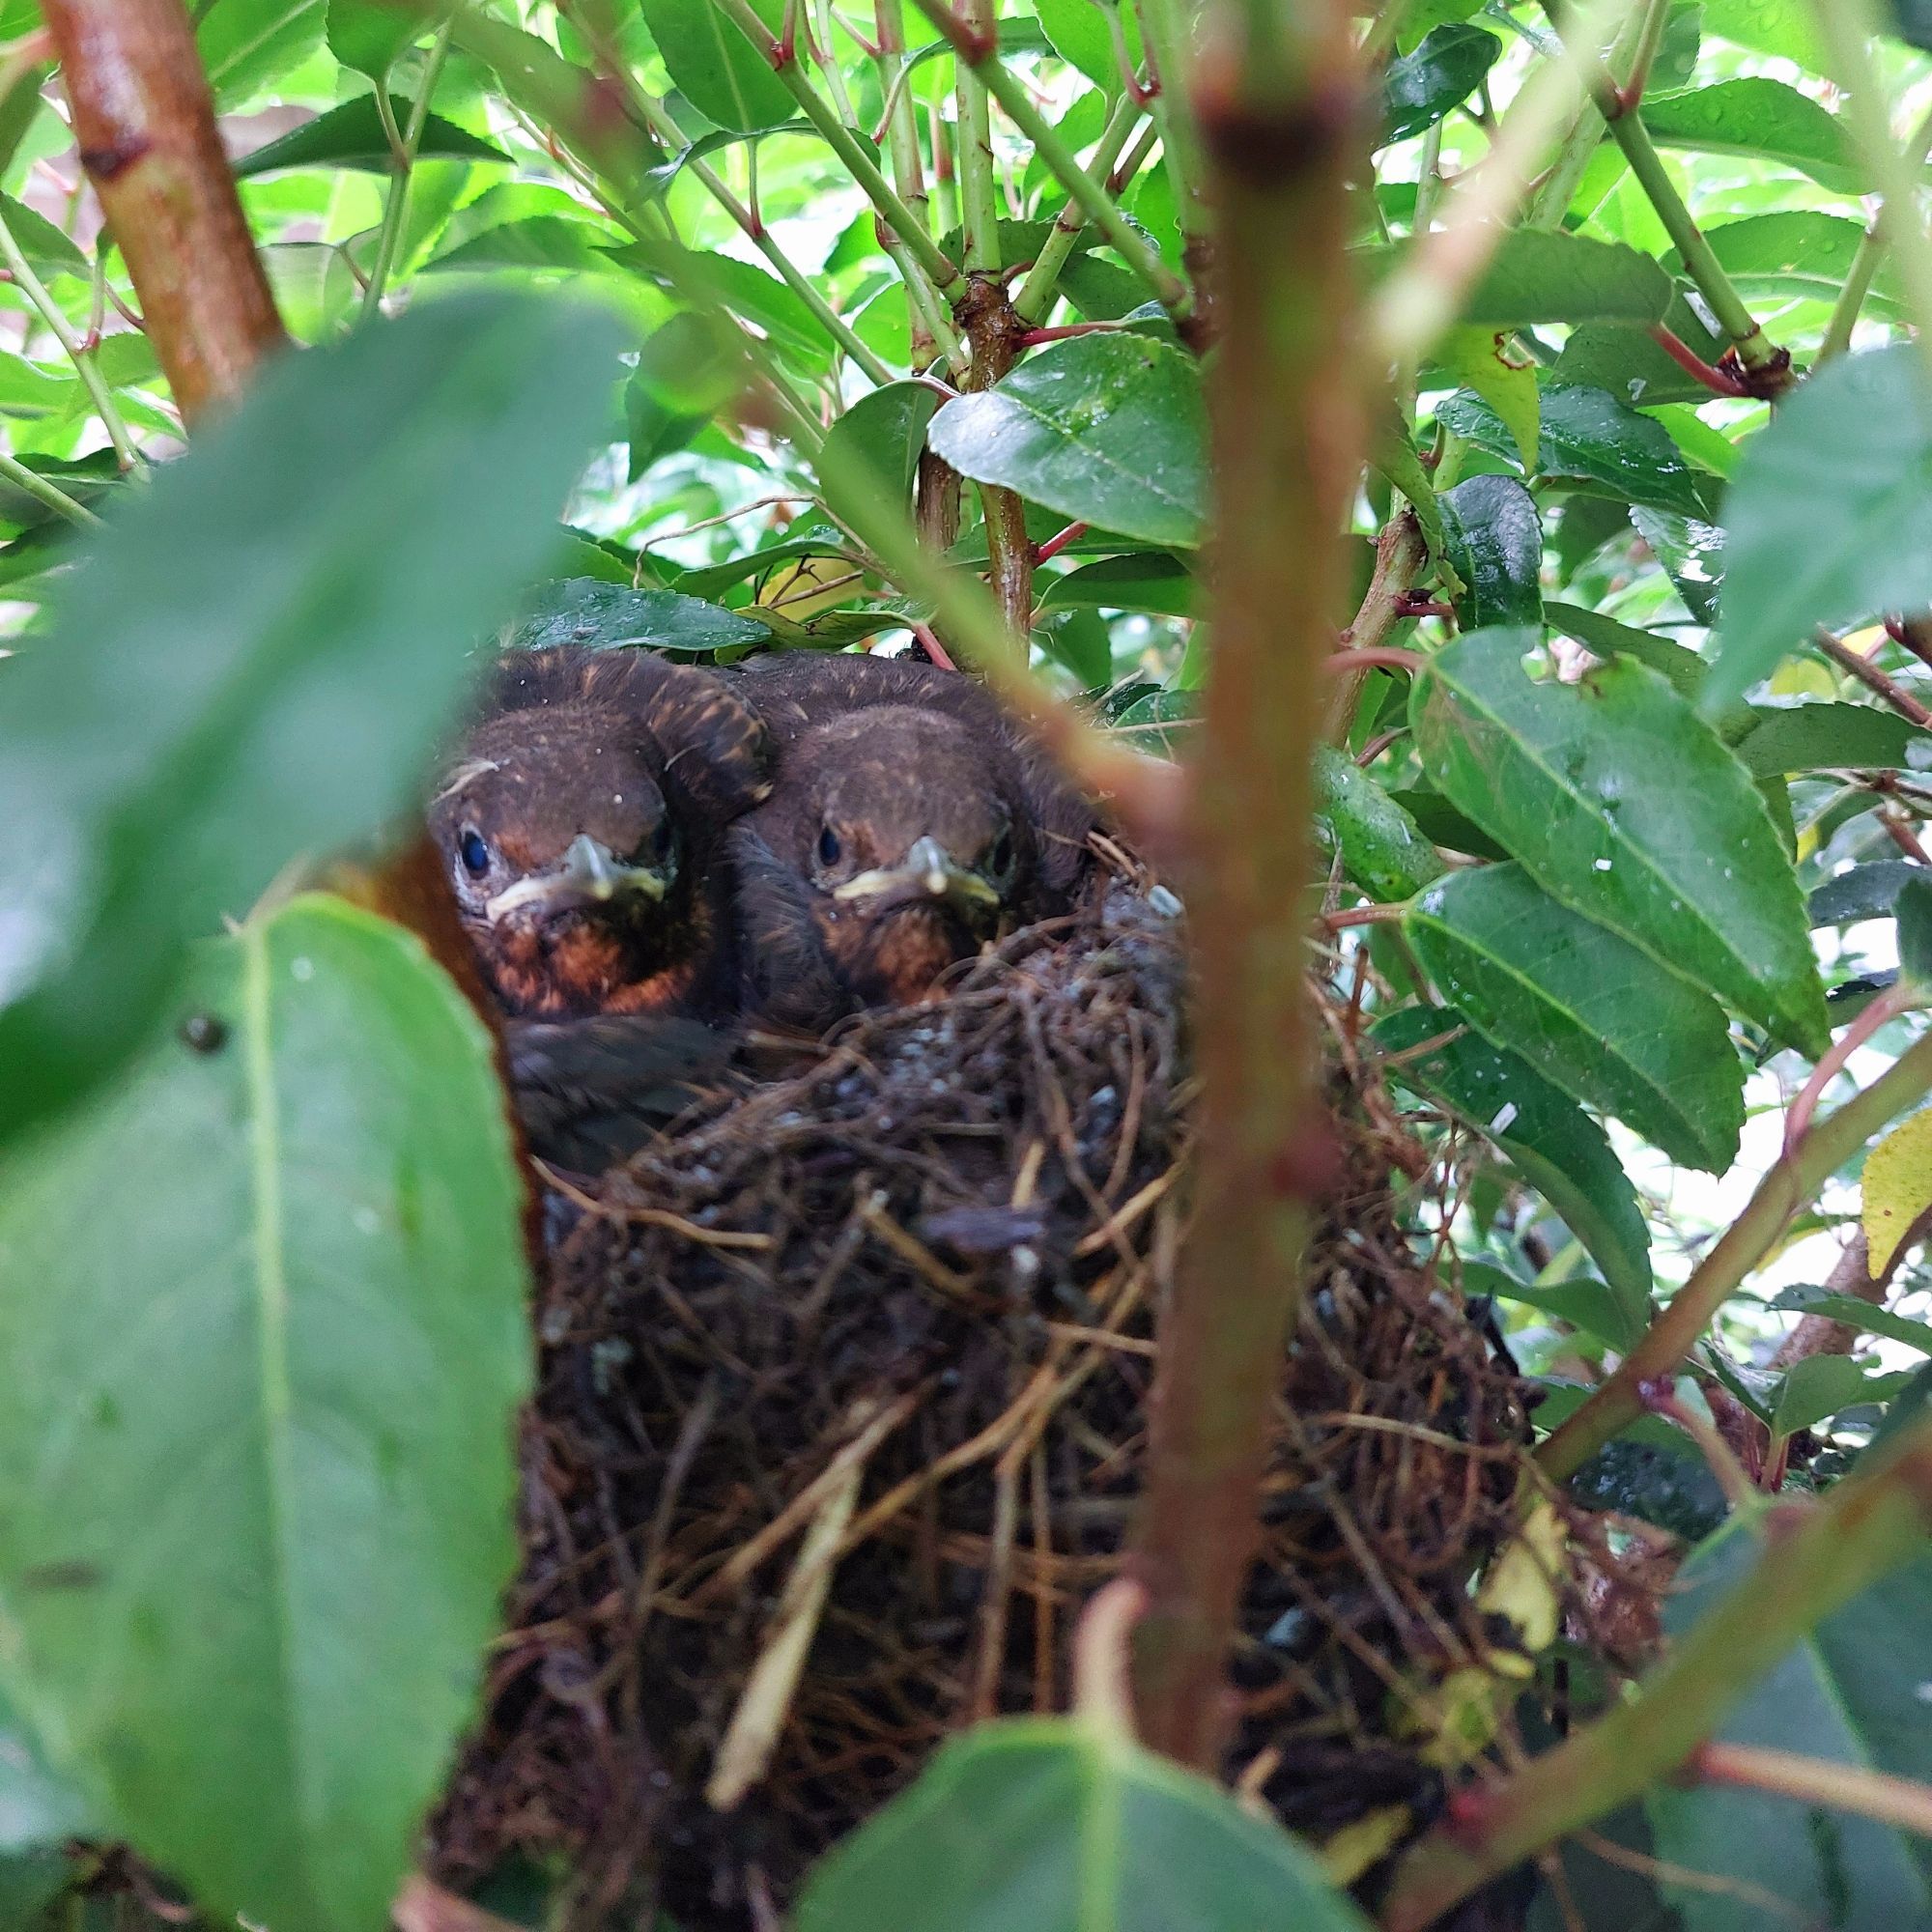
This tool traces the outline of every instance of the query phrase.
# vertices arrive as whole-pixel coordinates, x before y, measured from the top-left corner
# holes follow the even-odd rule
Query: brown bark
[[[1164,1326],[1151,1422],[1151,1466],[1134,1556],[1150,1604],[1135,1639],[1135,1685],[1142,1734],[1151,1746],[1207,1770],[1216,1766],[1230,1715],[1223,1673],[1237,1603],[1255,1552],[1266,1433],[1300,1291],[1301,1251],[1312,1200],[1321,1193],[1332,1145],[1313,1085],[1314,1041],[1303,991],[1306,936],[1302,891],[1310,864],[1310,765],[1325,709],[1324,668],[1343,582],[1342,530],[1363,450],[1346,185],[1354,154],[1351,12],[1345,0],[1226,0],[1213,12],[1197,71],[1199,118],[1220,226],[1215,307],[1222,334],[1210,380],[1215,484],[1214,654],[1194,791],[1188,896],[1198,970],[1198,1053],[1204,1084],[1199,1204],[1181,1282]]]
[[[240,394],[261,357],[282,344],[285,336],[218,138],[213,106],[187,15],[180,0],[43,0],[43,13],[60,57],[81,157],[140,299],[146,328],[185,420],[191,428],[214,407]]]

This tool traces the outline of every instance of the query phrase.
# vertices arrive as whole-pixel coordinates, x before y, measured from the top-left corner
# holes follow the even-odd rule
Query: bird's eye
[[[993,846],[988,863],[990,873],[997,878],[1005,878],[1012,869],[1015,854],[1013,838],[1010,829],[1004,829]]]
[[[459,855],[466,869],[472,875],[481,875],[489,869],[491,859],[489,844],[475,829],[469,827],[462,833],[459,842]]]
[[[821,831],[817,843],[817,858],[820,866],[828,869],[838,864],[842,854],[842,842],[838,835],[831,825],[827,824]]]
[[[672,830],[668,817],[659,821],[645,838],[641,855],[646,863],[660,866],[669,855],[672,842]]]

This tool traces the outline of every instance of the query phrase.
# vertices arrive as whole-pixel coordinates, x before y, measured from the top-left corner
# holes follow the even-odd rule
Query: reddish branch
[[[1835,664],[1866,687],[1915,725],[1922,727],[1932,726],[1932,711],[1863,655],[1852,648],[1829,631],[1820,628],[1814,635],[1818,647]]]
[[[1748,396],[1751,392],[1746,384],[1724,370],[1708,362],[1670,329],[1661,324],[1652,326],[1649,332],[1656,344],[1695,380],[1718,395],[1740,398]]]
[[[1151,1746],[1200,1767],[1215,1764],[1230,1713],[1223,1675],[1236,1602],[1255,1551],[1265,1431],[1300,1288],[1301,1246],[1328,1139],[1312,1082],[1313,1043],[1302,993],[1305,920],[1296,884],[1308,875],[1311,759],[1327,696],[1322,668],[1346,578],[1339,542],[1362,447],[1361,408],[1351,376],[1357,322],[1347,257],[1353,54],[1348,0],[1252,7],[1226,0],[1206,20],[1196,100],[1220,224],[1216,302],[1224,333],[1210,379],[1217,504],[1214,588],[1215,659],[1192,799],[1190,905],[1199,979],[1199,1052],[1204,1087],[1199,1208],[1179,1290],[1166,1321],[1152,1409],[1150,1475],[1134,1555],[1150,1603],[1135,1638],[1135,1689],[1143,1735]]]
[[[147,331],[185,420],[191,425],[243,387],[257,362],[286,339],[218,139],[213,101],[182,0],[43,0],[43,13],[62,62],[80,155],[139,297]]]

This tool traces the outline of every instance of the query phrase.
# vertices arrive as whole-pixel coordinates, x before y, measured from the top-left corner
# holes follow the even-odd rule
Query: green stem
[[[1562,1480],[1645,1412],[1644,1385],[1671,1376],[1709,1327],[1721,1306],[1771,1251],[1793,1216],[1810,1202],[1828,1178],[1852,1157],[1870,1136],[1932,1089],[1932,1033],[1920,1038],[1872,1085],[1811,1128],[1767,1173],[1747,1207],[1686,1282],[1619,1368],[1538,1450],[1537,1462],[1551,1479]]]
[[[1094,224],[1178,320],[1190,314],[1193,300],[1185,284],[1166,269],[1157,251],[1122,213],[1104,186],[1083,168],[1067,144],[1038,110],[1025,87],[998,59],[997,45],[964,27],[946,0],[914,0],[920,10],[952,43],[960,63],[979,73],[988,91]],[[727,6],[747,5],[749,0],[718,0]]]
[[[885,133],[895,185],[922,228],[929,229],[929,206],[920,148],[915,103],[906,85],[906,47],[900,0],[875,0],[874,18],[878,48],[878,78],[886,107]],[[906,287],[911,325],[911,358],[915,368],[926,365],[938,348],[910,285]]]
[[[969,275],[996,273],[1001,266],[998,234],[998,187],[992,141],[990,104],[984,83],[969,63],[955,63],[958,135],[957,166],[962,213],[963,265]],[[989,39],[997,35],[997,0],[968,0],[968,17],[974,32]]]
[[[1584,101],[1575,116],[1560,147],[1557,159],[1537,189],[1525,216],[1525,226],[1543,229],[1559,228],[1590,161],[1604,140],[1606,131],[1600,109],[1593,101]],[[1637,54],[1652,17],[1666,18],[1670,0],[1646,0],[1646,5],[1626,15],[1606,59],[1611,76],[1627,86],[1634,72]]]
[[[1614,1705],[1606,1715],[1498,1784],[1468,1789],[1452,1797],[1449,1816],[1399,1861],[1381,1918],[1382,1932],[1422,1932],[1463,1897],[1561,1836],[1611,1811],[1690,1759],[1728,1711],[1814,1627],[1897,1565],[1922,1552],[1932,1519],[1932,1417],[1907,1430],[1889,1449],[1877,1450],[1821,1502],[1782,1512],[1768,1524],[1763,1549],[1751,1573],[1690,1629],[1636,1695]]]
[[[1014,311],[1025,321],[1035,324],[1043,322],[1055,298],[1059,278],[1089,223],[1078,201],[1069,198],[1013,300]],[[1131,99],[1124,93],[1113,107],[1090,161],[1093,169],[1103,174],[1113,168],[1140,113]]]
[[[800,67],[795,54],[787,55],[747,0],[712,0],[772,65],[778,77],[895,235],[908,256],[942,291],[958,278],[960,272],[885,177],[854,133],[843,125],[834,108],[821,98]]]
[[[28,261],[4,218],[0,218],[0,254],[15,283],[65,351],[92,400],[123,469],[141,468],[141,459],[91,351],[82,342]]]
[[[1813,0],[1813,11],[1832,64],[1833,76],[1846,91],[1854,138],[1883,195],[1884,242],[1895,259],[1921,352],[1932,364],[1932,243],[1918,211],[1918,179],[1922,153],[1916,133],[1909,148],[1901,148],[1892,131],[1889,109],[1870,52],[1870,42],[1884,30],[1869,0]],[[1850,317],[1844,332],[1849,340]]]
[[[1586,73],[1590,93],[1638,183],[1676,246],[1686,271],[1700,291],[1746,369],[1776,377],[1788,372],[1788,355],[1769,340],[1730,280],[1665,170],[1660,154],[1634,107],[1627,105],[1621,88],[1602,60],[1589,47],[1568,41]],[[1564,28],[1549,0],[1543,5],[1561,34]]]
[[[454,23],[451,18],[439,29],[426,58],[415,101],[394,153],[393,168],[377,250],[364,295],[363,314],[366,319],[378,313],[392,267],[407,210],[415,160],[428,116],[430,100],[451,43]],[[393,110],[386,105],[387,78],[386,73],[375,89],[380,110],[384,110],[384,128],[394,128]]]
[[[957,197],[952,166],[951,144],[947,135],[947,126],[936,96],[928,104],[928,132],[932,156],[934,207],[939,230],[944,234],[957,225]]]
[[[883,384],[895,380],[895,372],[862,340],[792,261],[728,184],[701,156],[688,158],[684,169],[698,182],[752,242],[824,329],[874,383]],[[685,145],[686,136],[661,101],[640,84],[620,51],[600,29],[595,13],[568,1],[558,9],[583,34],[608,71],[618,76],[628,99],[653,134],[673,152]]]
[[[964,323],[972,355],[964,385],[977,392],[991,388],[1009,372],[1014,358],[1010,306],[998,274],[1002,265],[998,227],[999,193],[988,96],[979,74],[967,64],[958,62],[956,86],[959,134],[957,158],[963,214],[963,258],[970,291],[954,313]],[[988,551],[988,575],[1008,628],[1018,638],[1026,635],[1032,609],[1033,549],[1026,532],[1023,502],[1012,490],[982,482],[979,489]],[[967,0],[967,24],[975,35],[990,43],[998,34],[998,0]]]
[[[67,520],[83,527],[99,526],[102,521],[96,513],[71,497],[47,478],[35,471],[9,453],[0,450],[0,476]]]
[[[1162,143],[1163,164],[1173,188],[1176,211],[1185,244],[1197,247],[1211,230],[1204,196],[1204,168],[1191,102],[1192,66],[1185,26],[1174,0],[1132,0],[1156,91],[1148,105]]]
[[[970,364],[970,355],[946,304],[895,237],[882,232],[880,238],[886,253],[900,272],[916,314],[921,320],[927,335],[936,343],[955,379],[962,377]]]
[[[831,89],[836,107],[846,126],[857,131],[859,124],[844,79],[843,71],[834,52],[832,15],[829,0],[814,0],[814,21],[817,31],[817,56]]]

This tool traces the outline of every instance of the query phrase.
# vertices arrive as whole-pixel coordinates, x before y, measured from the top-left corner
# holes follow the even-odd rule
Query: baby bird
[[[641,650],[562,647],[512,654],[497,664],[478,718],[447,770],[427,813],[462,919],[491,987],[509,1016],[554,1020],[607,1013],[672,1013],[703,1020],[728,1011],[736,990],[728,878],[722,861],[727,824],[769,793],[770,735],[749,705],[711,674]]]
[[[1016,925],[1068,911],[1087,866],[1085,842],[1095,814],[991,695],[958,672],[902,660],[789,654],[750,661],[735,669],[731,688],[758,709],[778,746],[778,781],[770,797],[734,826],[728,838],[737,880],[736,923],[746,1008],[756,1018],[817,1032],[861,1007],[920,1002],[946,968]]]

